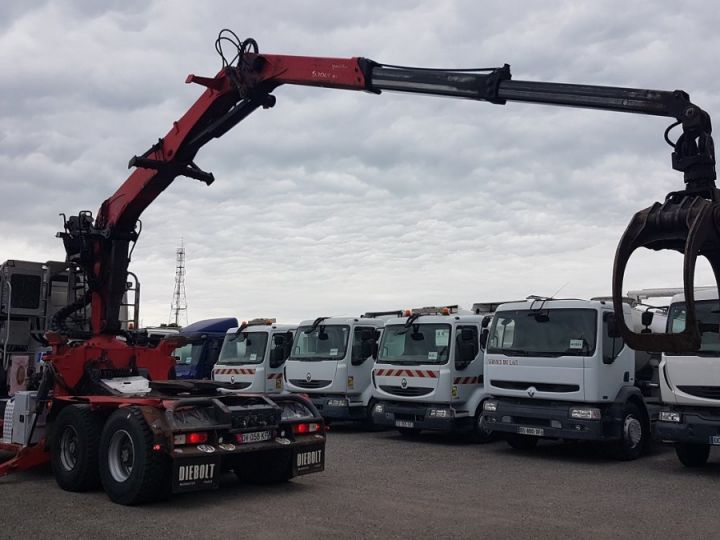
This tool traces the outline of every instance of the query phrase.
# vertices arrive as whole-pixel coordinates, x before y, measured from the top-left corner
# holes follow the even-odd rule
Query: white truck
[[[705,290],[695,291],[696,311],[702,338],[700,351],[692,353],[663,353],[660,368],[660,386],[663,405],[656,426],[656,437],[664,441],[674,443],[679,460],[687,467],[701,467],[707,462],[711,447],[720,445],[720,312],[717,288],[713,287]],[[686,314],[686,303],[683,293],[672,297],[669,309],[667,331],[672,334],[685,330]]]
[[[490,322],[490,314],[499,303],[486,303],[473,305],[472,314],[460,314],[457,306],[422,308],[408,311],[405,316],[387,320],[373,374],[373,394],[377,402],[373,411],[374,424],[395,427],[404,436],[414,436],[424,430],[469,432],[480,443],[489,440],[492,435],[482,423],[482,404],[486,396],[483,375],[483,354],[479,338],[482,328]]]
[[[649,354],[630,350],[619,336],[611,301],[604,299],[583,300],[530,297],[527,301],[505,304],[496,310],[490,331],[483,334],[482,341],[486,342],[485,366],[486,388],[492,399],[485,400],[483,416],[487,429],[504,434],[509,444],[515,448],[530,449],[542,438],[570,440],[603,441],[610,443],[616,458],[626,460],[636,459],[651,440],[651,426],[660,407],[657,362]],[[642,310],[628,302],[623,304],[625,318],[635,331],[663,331],[665,318],[662,311]]]
[[[279,393],[283,391],[283,369],[290,352],[296,325],[278,324],[275,319],[253,319],[227,331],[219,355],[212,372],[212,380],[232,383],[235,389],[266,394]]]
[[[354,420],[370,423],[373,404],[371,374],[378,340],[384,325],[384,318],[363,316],[359,317],[323,317],[302,322],[296,332],[291,353],[285,368],[285,382],[287,390],[308,395],[325,420]]]

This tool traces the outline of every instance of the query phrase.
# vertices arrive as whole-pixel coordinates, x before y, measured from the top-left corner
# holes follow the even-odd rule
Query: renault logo
[[[536,392],[536,388],[533,386],[532,386],[527,389],[528,396],[532,398],[535,394]]]
[[[407,379],[406,378],[402,378],[401,381],[401,387],[402,389],[406,389],[408,385]]]
[[[312,380],[312,376],[310,372],[309,371],[306,375],[306,381],[309,382]]]
[[[233,376],[231,376],[230,379],[231,384],[234,384],[235,382],[235,377]]]

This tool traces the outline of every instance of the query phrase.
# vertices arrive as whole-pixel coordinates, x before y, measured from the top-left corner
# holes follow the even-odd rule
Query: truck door
[[[483,382],[483,362],[479,340],[479,329],[477,325],[465,324],[456,326],[454,334],[454,353],[451,367],[453,374],[453,385],[451,392],[453,403],[464,403],[468,401],[473,393]]]
[[[350,365],[348,366],[347,385],[347,394],[361,394],[371,385],[371,374],[373,367],[373,361],[372,357],[378,335],[378,331],[375,327],[367,326],[355,326],[353,332],[352,337],[351,356]]]
[[[270,393],[283,391],[283,372],[287,358],[288,358],[292,349],[293,338],[294,336],[292,331],[280,331],[272,334],[271,346],[267,352],[265,391]]]

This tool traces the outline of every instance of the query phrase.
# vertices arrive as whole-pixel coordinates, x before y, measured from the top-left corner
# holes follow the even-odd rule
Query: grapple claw
[[[616,319],[623,338],[632,349],[653,352],[696,352],[701,346],[701,333],[695,310],[694,287],[694,274],[698,255],[705,256],[711,264],[717,284],[720,290],[720,234],[718,230],[720,223],[720,204],[701,196],[676,194],[668,197],[664,204],[657,203],[635,214],[622,237],[616,252],[613,274],[613,300]],[[623,313],[622,304],[623,279],[628,261],[633,252],[640,247],[656,250],[672,250],[684,253],[683,272],[683,285],[687,309],[685,329],[681,332],[670,334],[640,334],[628,329]]]

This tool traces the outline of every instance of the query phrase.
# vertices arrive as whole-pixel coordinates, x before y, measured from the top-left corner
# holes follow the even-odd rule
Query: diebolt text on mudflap
[[[211,185],[216,178],[194,162],[203,145],[221,136],[258,109],[276,105],[275,89],[285,84],[380,93],[385,90],[454,97],[500,104],[516,101],[671,117],[682,132],[674,142],[665,137],[672,147],[672,167],[684,174],[685,189],[670,193],[663,204],[657,203],[636,214],[619,243],[613,274],[613,300],[619,333],[634,350],[673,351],[697,351],[702,343],[694,304],[693,271],[683,274],[688,324],[683,332],[661,336],[634,333],[626,324],[622,306],[623,277],[629,257],[637,247],[684,252],[686,268],[693,268],[699,253],[707,254],[716,276],[720,278],[720,257],[714,256],[720,243],[717,224],[720,197],[715,186],[715,161],[709,114],[691,101],[685,92],[511,80],[510,66],[476,70],[444,70],[386,65],[364,58],[320,58],[260,53],[255,39],[240,40],[233,32],[223,30],[215,45],[222,58],[222,69],[215,77],[188,76],[186,82],[206,87],[202,94],[166,135],[141,154],[130,158],[131,175],[101,206],[96,215],[86,210],[65,218],[61,236],[80,296],[53,315],[49,331],[43,336],[51,350],[45,357],[36,393],[30,396],[32,425],[27,426],[27,418],[16,428],[24,433],[20,443],[1,443],[14,457],[0,465],[0,475],[33,467],[52,458],[58,483],[67,490],[83,491],[100,481],[113,500],[134,504],[157,496],[158,475],[166,469],[156,464],[175,459],[174,432],[156,443],[152,416],[165,417],[176,401],[190,399],[198,385],[191,382],[183,391],[189,396],[167,398],[172,386],[163,387],[161,382],[172,377],[176,363],[171,353],[183,344],[168,337],[156,345],[124,329],[121,315],[127,291],[130,256],[141,231],[139,220],[144,210],[180,175]],[[150,382],[154,396],[134,397],[126,388],[145,384],[137,378]],[[89,328],[76,328],[72,321],[89,311]],[[235,44],[230,60],[224,55],[222,44]],[[2,367],[8,368],[8,351],[5,347]],[[44,421],[48,436],[38,438]],[[222,400],[215,400],[214,408],[222,410]],[[199,396],[204,404],[212,396]],[[213,429],[212,436],[226,436]]]

